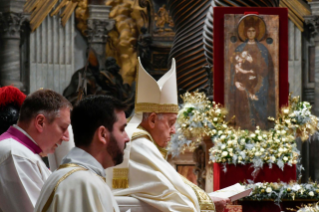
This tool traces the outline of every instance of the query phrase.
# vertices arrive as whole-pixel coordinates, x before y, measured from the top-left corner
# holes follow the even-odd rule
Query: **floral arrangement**
[[[295,182],[286,183],[282,182],[278,183],[272,183],[266,182],[268,183],[263,183],[247,184],[245,189],[253,188],[252,193],[248,196],[242,199],[245,200],[256,200],[260,201],[263,200],[273,200],[277,203],[283,200],[293,200],[308,199],[319,200],[319,184],[312,182],[307,183],[303,184],[299,184]]]
[[[187,150],[193,151],[201,142],[203,136],[214,136],[218,131],[222,132],[228,128],[224,120],[227,113],[227,111],[218,104],[214,102],[209,101],[204,93],[195,92],[191,93],[186,92],[182,97],[184,103],[181,107],[177,116],[176,128],[176,132],[173,136],[170,143],[169,147],[169,151],[175,156]]]
[[[187,93],[182,97],[184,102],[177,116],[176,132],[171,141],[169,149],[171,153],[175,156],[182,152],[195,149],[204,136],[210,136],[215,145],[210,150],[210,161],[219,163],[240,164],[253,163],[255,170],[262,167],[265,162],[270,165],[277,164],[282,170],[285,163],[289,165],[296,164],[300,153],[296,146],[296,137],[300,137],[303,141],[308,139],[308,137],[314,135],[318,129],[318,118],[310,113],[311,105],[307,102],[301,102],[299,97],[293,97],[289,96],[289,105],[282,108],[277,119],[268,118],[276,123],[274,128],[267,131],[262,131],[257,126],[255,131],[251,132],[247,130],[237,130],[230,126],[225,121],[225,117],[227,113],[226,109],[219,104],[209,101],[206,97],[204,93],[195,92],[193,93]]]

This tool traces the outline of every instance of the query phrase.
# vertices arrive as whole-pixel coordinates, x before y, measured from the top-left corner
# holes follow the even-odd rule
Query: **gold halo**
[[[245,22],[244,20],[247,18],[251,18],[251,17],[255,20],[259,19],[259,34],[257,38],[255,38],[259,41],[261,41],[264,37],[266,33],[266,25],[263,19],[260,17],[256,15],[248,15],[244,16],[239,20],[237,29],[238,37],[239,37],[241,41],[245,41],[249,38],[246,37],[248,36],[244,34]]]

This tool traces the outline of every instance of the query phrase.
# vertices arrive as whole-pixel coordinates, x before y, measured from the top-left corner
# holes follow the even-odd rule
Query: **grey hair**
[[[143,113],[143,121],[146,121],[149,117],[151,113]],[[157,114],[157,118],[160,120],[164,119],[163,118],[163,113],[155,113]]]

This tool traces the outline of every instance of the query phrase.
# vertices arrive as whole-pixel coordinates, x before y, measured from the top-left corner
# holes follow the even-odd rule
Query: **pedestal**
[[[296,165],[291,166],[285,165],[283,172],[277,165],[273,165],[272,169],[269,168],[268,164],[264,165],[263,169],[259,171],[255,179],[253,179],[252,173],[254,169],[251,164],[243,165],[238,165],[236,166],[232,164],[230,165],[226,164],[227,172],[223,172],[224,165],[220,163],[214,163],[214,191],[230,186],[237,183],[242,183],[248,180],[254,180],[254,182],[279,182],[277,181],[288,182],[292,180],[296,181],[297,177],[296,170]]]
[[[243,209],[243,212],[275,212],[288,211],[287,208],[294,209],[298,209],[297,206],[300,207],[302,207],[302,205],[312,204],[317,202],[319,200],[297,200],[293,201],[287,200],[288,201],[283,201],[280,203],[280,207],[277,205],[276,205],[274,201],[269,200],[267,201],[239,201],[239,204],[242,205]]]

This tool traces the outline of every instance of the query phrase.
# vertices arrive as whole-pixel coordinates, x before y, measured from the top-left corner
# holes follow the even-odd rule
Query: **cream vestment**
[[[187,212],[214,211],[214,206],[211,200],[207,194],[199,188],[177,173],[175,169],[167,162],[163,156],[166,151],[161,151],[154,143],[150,135],[145,131],[141,129],[136,129],[135,133],[133,133],[130,149],[129,166],[128,176],[129,186],[128,188],[120,189],[114,189],[113,192],[115,196],[129,196],[134,197],[149,204],[163,212],[181,212],[179,211]],[[113,183],[112,177],[107,177],[107,182],[111,187]],[[107,174],[112,174],[111,170],[107,169]]]
[[[44,183],[51,173],[42,160],[39,154],[42,151],[31,137],[23,130],[15,125],[9,128],[7,132],[3,133],[0,137],[0,211],[7,212],[32,212],[35,205],[41,189]]]
[[[187,212],[214,211],[214,205],[209,197],[204,191],[181,176],[175,170],[166,160],[160,152],[162,149],[157,147],[150,134],[144,130],[137,128],[140,124],[144,113],[178,113],[176,70],[175,60],[173,58],[171,68],[157,81],[145,71],[139,58],[139,67],[137,73],[137,85],[135,101],[135,113],[126,128],[127,133],[131,140],[127,145],[125,152],[123,163],[115,167],[106,170],[107,176],[107,183],[114,189],[113,192],[115,196],[131,196],[147,203],[163,212]]]
[[[42,189],[34,211],[39,212],[45,211],[52,212],[111,212],[119,212],[119,208],[109,187],[105,182],[105,173],[103,167],[95,158],[80,148],[74,147],[62,161],[62,164],[57,171],[53,172],[52,174],[45,183]]]

